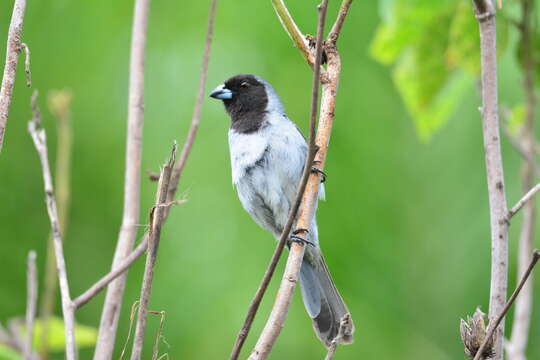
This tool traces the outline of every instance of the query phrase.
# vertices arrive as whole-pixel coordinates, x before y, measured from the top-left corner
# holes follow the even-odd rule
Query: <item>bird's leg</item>
[[[309,245],[314,246],[314,245],[311,241],[307,240],[307,235],[306,238],[298,235],[305,232],[306,236],[309,232],[309,230],[304,228],[298,228],[293,231],[291,236],[289,237],[289,241],[291,242],[295,242],[300,243],[304,245]]]
[[[321,181],[319,182],[324,183],[326,180],[326,175],[324,171],[323,171],[319,168],[314,165],[316,165],[321,162],[317,160],[314,160],[313,163],[314,164],[311,168],[311,171],[317,173],[321,174]]]

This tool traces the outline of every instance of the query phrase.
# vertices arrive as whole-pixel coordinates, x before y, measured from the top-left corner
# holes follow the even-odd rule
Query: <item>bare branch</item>
[[[21,44],[23,24],[26,5],[26,0],[15,0],[14,6],[8,33],[6,56],[6,61],[0,91],[0,153],[2,148],[12,95],[16,74],[18,59],[21,49]]]
[[[144,62],[147,34],[149,7],[150,0],[137,0],[135,4],[132,33],[129,80],[129,96],[125,178],[124,189],[124,203],[122,223],[112,266],[114,271],[131,252],[137,232],[137,225],[139,221],[140,201],[140,188],[144,102]],[[116,333],[126,280],[127,273],[125,272],[109,285],[102,313],[97,343],[94,355],[94,360],[107,360],[111,358],[114,346]]]
[[[340,326],[338,334],[334,340],[332,342],[328,350],[325,360],[331,360],[334,358],[339,342],[344,336],[347,331],[351,328],[352,324],[351,325],[352,321],[350,314],[346,314],[340,321]]]
[[[30,251],[28,255],[27,264],[27,292],[26,325],[26,337],[24,347],[24,360],[32,360],[33,358],[32,342],[33,336],[33,327],[36,314],[38,285],[37,282],[36,253],[35,251]]]
[[[217,4],[217,0],[212,0],[209,14],[205,44],[205,45],[198,87],[196,100],[192,117],[191,125],[185,142],[178,161],[175,166],[171,179],[170,186],[168,193],[167,200],[172,201],[177,190],[182,172],[191,151],[198,130],[202,109],[205,92],[205,87],[207,78],[209,58],[210,58],[211,49]]]
[[[493,321],[490,320],[486,337],[484,339],[473,360],[478,360],[482,359],[482,355],[485,347],[501,323],[502,320],[516,299],[520,292],[533,270],[536,264],[540,258],[540,252],[536,249],[533,254],[532,259],[521,280],[509,299],[504,306],[499,314],[493,318]]]
[[[522,207],[529,201],[533,198],[540,189],[540,183],[538,183],[525,194],[508,212],[505,219],[509,220],[518,212],[519,212]]]
[[[309,179],[305,189],[302,193],[302,206],[299,210],[298,219],[296,225],[298,229],[309,229],[316,206],[321,173],[311,173],[311,168],[315,154],[321,159],[318,164],[323,168],[333,117],[333,108],[329,126],[325,126],[323,116],[321,115],[319,133],[315,135],[315,125],[317,114],[320,75],[324,26],[327,10],[328,0],[323,0],[319,7],[319,17],[317,31],[311,105],[310,128],[309,146],[307,159],[304,169],[303,177]],[[283,277],[272,311],[257,343],[249,358],[251,360],[263,360],[267,358],[280,333],[284,323],[298,278],[305,250],[304,243],[293,242],[290,247],[290,251]],[[336,82],[330,82],[325,86],[329,87],[335,85],[337,91],[337,79],[339,75],[339,65],[337,69],[337,74],[333,74],[333,59],[329,58],[329,73],[337,76],[332,78]],[[335,90],[333,94],[335,105]]]
[[[165,214],[167,207],[160,206],[166,202],[173,168],[175,162],[176,150],[176,143],[171,154],[171,155],[161,171],[156,198],[155,206],[152,209],[150,215],[150,225],[147,256],[140,298],[140,302],[131,358],[131,360],[140,360],[141,358],[148,311],[148,307],[152,286],[154,271],[160,239],[162,225],[165,219]]]
[[[77,310],[84,305],[94,297],[112,281],[129,269],[129,268],[140,256],[146,252],[148,241],[148,234],[146,233],[141,242],[123,261],[119,266],[104,276],[87,290],[82,294],[73,300],[73,305]]]
[[[473,0],[476,16],[480,29],[482,97],[482,112],[484,145],[490,212],[492,261],[489,312],[490,323],[502,311],[506,298],[508,274],[508,223],[505,219],[507,212],[507,206],[504,187],[504,177],[500,141],[498,110],[496,29],[495,9],[491,0]],[[502,360],[504,328],[504,323],[498,330],[494,337],[494,349],[495,355],[494,360]]]
[[[40,159],[42,169],[47,209],[51,225],[54,242],[55,252],[60,288],[65,327],[66,347],[66,358],[69,360],[76,360],[77,354],[75,340],[75,330],[74,309],[71,301],[65,263],[62,238],[53,188],[52,178],[49,164],[45,130],[41,126],[41,116],[37,104],[37,91],[35,91],[32,97],[32,102],[33,118],[28,125],[28,129],[32,138]]]

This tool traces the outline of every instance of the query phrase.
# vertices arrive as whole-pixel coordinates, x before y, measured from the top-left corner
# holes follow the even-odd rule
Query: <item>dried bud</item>
[[[474,358],[487,334],[487,328],[486,326],[487,318],[486,314],[481,311],[478,307],[472,317],[467,316],[467,321],[461,319],[460,330],[461,338],[465,348],[465,352],[470,358]],[[493,357],[493,338],[491,338],[486,345],[482,353],[482,358],[487,359]]]

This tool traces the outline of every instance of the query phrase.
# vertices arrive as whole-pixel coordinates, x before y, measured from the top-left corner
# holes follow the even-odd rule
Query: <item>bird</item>
[[[256,223],[279,239],[287,221],[305,165],[308,147],[305,138],[299,129],[286,115],[284,106],[275,90],[268,82],[253,74],[240,74],[231,77],[212,91],[210,97],[221,100],[231,120],[228,138],[232,171],[232,182],[237,191],[240,202]],[[319,245],[317,224],[314,216],[306,235],[306,249],[300,272],[300,285],[304,305],[312,321],[315,332],[323,344],[328,347],[335,343],[340,344],[349,344],[353,342],[354,326],[348,308],[333,282]],[[319,199],[324,199],[324,183],[319,186]]]

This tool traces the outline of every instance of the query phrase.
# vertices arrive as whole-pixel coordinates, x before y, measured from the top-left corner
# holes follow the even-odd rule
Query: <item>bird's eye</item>
[[[242,82],[240,85],[240,89],[243,90],[247,89],[249,86],[250,85],[246,82]]]

